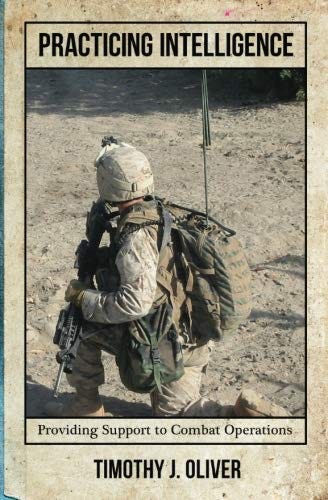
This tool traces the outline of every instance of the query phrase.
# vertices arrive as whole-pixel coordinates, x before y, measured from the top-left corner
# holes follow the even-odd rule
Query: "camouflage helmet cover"
[[[110,202],[121,202],[145,196],[154,192],[153,176],[149,162],[144,154],[128,144],[122,143],[118,145],[116,144],[107,145],[101,150],[95,162],[97,170],[97,183],[100,197],[104,200]]]

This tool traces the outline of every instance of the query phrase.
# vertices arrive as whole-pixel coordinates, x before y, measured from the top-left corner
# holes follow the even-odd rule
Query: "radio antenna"
[[[203,136],[203,142],[202,146],[203,150],[204,179],[205,196],[206,218],[206,223],[208,226],[208,184],[207,171],[206,152],[206,148],[211,145],[210,128],[209,115],[208,98],[207,79],[206,70],[202,70],[201,88],[202,90],[202,114]]]

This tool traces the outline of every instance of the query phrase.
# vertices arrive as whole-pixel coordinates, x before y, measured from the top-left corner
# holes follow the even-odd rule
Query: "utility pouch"
[[[150,393],[156,389],[162,394],[162,385],[177,380],[183,375],[184,371],[182,352],[182,348],[178,334],[172,321],[172,306],[168,303],[164,303],[144,317],[129,323],[123,337],[120,351],[116,357],[116,361],[122,382],[127,388],[135,392],[142,393]]]

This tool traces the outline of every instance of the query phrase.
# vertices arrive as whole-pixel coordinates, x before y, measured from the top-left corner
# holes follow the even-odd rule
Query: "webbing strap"
[[[215,275],[215,269],[213,268],[200,268],[192,262],[188,262],[189,266],[191,267],[200,274],[207,275]]]
[[[156,279],[159,284],[169,293],[171,304],[175,311],[175,307],[181,307],[185,299],[185,295],[184,290],[182,285],[174,275],[170,272],[166,270],[163,266],[159,266],[157,273]]]
[[[160,253],[160,255],[170,241],[171,239],[171,234],[172,222],[173,222],[171,214],[167,210],[163,209],[162,208],[163,224],[164,224],[162,240],[161,244]]]
[[[132,210],[124,215],[121,220],[118,221],[118,228],[119,230],[123,228],[126,223],[130,223],[131,222],[137,225],[144,223],[142,222],[154,223],[158,222],[158,218],[156,213],[154,210],[148,209],[150,210],[134,211]],[[137,227],[136,230],[138,229]]]
[[[160,356],[157,337],[157,333],[155,332],[150,332],[151,353],[151,357],[153,366],[154,379],[158,390],[161,394],[163,394],[161,385],[160,364]]]

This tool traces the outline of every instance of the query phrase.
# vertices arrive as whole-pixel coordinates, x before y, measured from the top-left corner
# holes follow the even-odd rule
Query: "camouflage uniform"
[[[85,319],[89,321],[86,336],[94,330],[102,330],[81,343],[74,366],[74,372],[67,376],[70,384],[78,390],[92,390],[97,388],[105,382],[104,369],[101,360],[101,349],[116,355],[119,349],[124,323],[143,317],[149,312],[153,303],[163,300],[163,291],[157,284],[156,278],[159,255],[157,244],[157,231],[152,228],[142,228],[127,236],[117,254],[115,262],[120,276],[120,285],[116,292],[101,292],[94,290],[86,290],[83,295],[82,310]],[[204,400],[200,400],[200,391],[201,379],[209,360],[209,344],[203,345],[191,344],[185,330],[181,334],[185,370],[185,374],[178,380],[162,386],[163,395],[156,390],[151,393],[151,399],[154,415],[159,416],[169,416],[178,414],[193,405],[193,414],[201,415],[204,408]],[[199,400],[199,405],[195,404]]]
[[[119,277],[118,285],[105,291],[86,289],[80,282],[77,290],[70,284],[64,297],[69,301],[78,301],[78,307],[82,307],[83,316],[87,321],[84,331],[85,338],[80,345],[74,365],[73,373],[67,376],[70,384],[76,388],[76,398],[70,406],[49,402],[47,413],[53,416],[103,416],[103,408],[97,388],[105,381],[104,370],[101,360],[101,350],[118,355],[124,329],[128,324],[147,315],[152,308],[168,300],[163,279],[160,272],[158,242],[158,232],[153,226],[147,226],[127,235],[119,246],[115,262]],[[162,385],[162,395],[157,389],[150,393],[154,416],[237,416],[287,415],[283,409],[261,402],[254,393],[245,392],[240,395],[234,407],[221,407],[217,402],[208,400],[200,396],[201,379],[209,360],[210,343],[192,342],[180,308],[176,306],[175,301],[179,294],[179,280],[175,280],[177,296],[172,298],[173,321],[181,339],[185,373],[179,380]],[[137,201],[154,192],[152,171],[147,159],[142,153],[127,145],[110,144],[104,147],[96,160],[98,190],[102,200],[123,205],[131,200],[135,207]],[[171,254],[168,261],[174,264],[173,251],[167,246]]]

